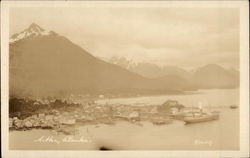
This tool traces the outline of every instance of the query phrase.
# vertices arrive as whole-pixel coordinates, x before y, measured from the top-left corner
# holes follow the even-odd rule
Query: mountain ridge
[[[127,69],[130,71],[137,73],[145,77],[158,79],[162,81],[164,77],[167,83],[167,81],[172,82],[174,82],[168,79],[174,76],[175,76],[176,81],[181,81],[176,85],[179,87],[178,84],[182,84],[185,88],[186,87],[197,89],[202,88],[234,88],[239,86],[239,73],[237,70],[233,69],[228,69],[228,70],[217,64],[207,64],[203,66],[197,68],[192,71],[187,71],[182,68],[181,68],[174,66],[161,66],[161,67],[155,64],[149,63],[137,63],[134,61],[131,62],[136,63],[133,67],[128,67],[129,63],[131,59],[129,60],[124,57],[112,57],[111,60],[105,60],[117,65],[118,65]],[[184,81],[187,85],[185,87],[183,84]]]
[[[195,90],[201,88],[230,88],[238,86],[237,70],[228,72],[223,68],[213,65],[206,67],[202,67],[190,75],[183,69],[176,67],[165,67],[165,74],[157,76],[153,78],[147,77],[147,75],[157,74],[157,65],[144,64],[136,63],[130,64],[129,69],[106,61],[101,60],[63,36],[60,35],[53,31],[48,31],[33,23],[29,28],[11,37],[13,39],[17,37],[18,40],[13,40],[9,42],[10,72],[10,95],[26,95],[49,96],[57,94],[60,95],[67,95],[73,93],[96,94],[94,95],[103,94],[122,95],[123,93],[132,94],[166,94],[183,93],[184,90]],[[128,70],[139,65],[139,72]],[[145,75],[143,70],[150,70],[151,72]],[[124,66],[126,66],[126,59],[123,59]]]
[[[122,67],[128,70],[136,73],[139,74],[144,77],[151,78],[155,78],[162,77],[166,75],[176,75],[181,74],[183,78],[184,77],[188,77],[189,75],[187,71],[182,68],[175,66],[169,66],[171,65],[165,66],[159,66],[156,64],[149,63],[145,62],[137,62],[131,59],[128,59],[124,57],[120,56],[114,56],[109,59],[106,59],[105,61]],[[103,59],[102,57],[101,59]]]
[[[99,93],[112,92],[112,90],[128,92],[134,91],[140,93],[139,90],[152,91],[156,91],[158,90],[165,93],[171,92],[179,92],[179,90],[175,90],[166,83],[146,78],[115,65],[103,61],[96,58],[84,49],[73,43],[68,39],[55,33],[50,32],[50,34],[46,35],[35,34],[22,39],[10,44],[10,94],[17,95],[36,95],[40,96],[56,94],[83,93]]]

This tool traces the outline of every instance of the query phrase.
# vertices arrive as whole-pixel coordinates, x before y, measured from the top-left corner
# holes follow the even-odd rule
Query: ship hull
[[[215,115],[208,116],[204,116],[196,118],[184,118],[184,122],[187,124],[198,123],[210,121],[217,120],[219,119],[219,115],[213,114]]]

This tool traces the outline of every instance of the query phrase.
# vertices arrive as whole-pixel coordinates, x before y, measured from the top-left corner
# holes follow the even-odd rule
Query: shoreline
[[[9,119],[9,127],[15,130],[29,130],[29,128],[48,128],[50,129],[55,128],[59,128],[59,126],[65,126],[74,124],[80,122],[85,123],[100,124],[98,123],[114,124],[118,120],[123,120],[140,125],[140,121],[143,120],[157,124],[170,124],[173,118],[171,115],[173,109],[157,104],[144,104],[143,106],[139,106],[135,104],[120,104],[116,103],[112,104],[99,104],[92,100],[84,100],[80,103],[71,99],[63,99],[63,100],[51,98],[40,98],[33,100],[29,98],[10,98],[9,103],[10,108]],[[231,104],[226,105],[204,106],[202,107],[206,109],[213,110],[223,108],[228,108]],[[184,106],[180,104],[176,100],[176,105],[190,110],[190,108],[197,108],[197,106],[189,106],[191,105]],[[188,95],[194,95],[194,92],[188,92],[181,96]],[[200,94],[203,92],[198,92],[196,94]],[[149,97],[143,96],[147,98]]]
[[[138,126],[125,121],[119,121],[114,125],[101,124],[97,125],[91,124],[85,125],[77,124],[74,126],[69,127],[71,130],[76,129],[77,133],[71,133],[67,134],[48,129],[32,129],[28,131],[10,131],[10,141],[12,142],[10,148],[14,150],[26,150],[30,149],[39,150],[55,149],[74,150],[99,150],[99,147],[103,146],[108,147],[114,150],[155,150],[163,149],[164,150],[179,150],[183,149],[188,150],[217,150],[221,149],[226,150],[230,149],[235,150],[239,147],[237,140],[239,134],[237,129],[238,115],[238,111],[228,109],[224,109],[222,117],[219,121],[215,121],[198,124],[191,126],[187,126],[181,121],[176,120],[171,124],[164,126],[155,126],[149,122],[142,121],[143,126]],[[79,143],[71,142],[62,142],[58,144],[53,143],[33,142],[42,137],[46,138],[52,136],[59,141],[67,137],[72,137],[72,139],[79,139],[83,136],[87,140],[91,140],[88,142]],[[225,134],[222,139],[217,139],[220,134],[220,131]],[[16,142],[17,138],[20,140],[25,140],[25,144]],[[227,123],[232,123],[235,128],[232,129]],[[212,142],[212,144],[200,144],[203,142]],[[228,138],[232,138],[232,143],[228,143]],[[231,134],[227,134],[229,129],[231,129]],[[212,128],[214,130],[206,130]],[[196,134],[192,133],[196,130]],[[144,139],[144,143],[140,142]],[[235,116],[229,118],[231,115]]]
[[[34,112],[30,106],[31,110],[28,113],[26,108],[21,106],[23,113],[19,112],[14,113],[10,114],[9,123],[9,128],[12,130],[29,130],[33,128],[44,129],[54,129],[59,131],[64,128],[66,128],[77,123],[90,124],[94,124],[96,125],[101,123],[108,124],[115,124],[119,120],[123,120],[135,124],[140,125],[140,121],[148,121],[154,124],[168,124],[172,122],[172,120],[169,115],[170,109],[165,110],[165,112],[160,112],[159,109],[162,106],[148,106],[140,107],[136,106],[118,105],[99,105],[92,102],[85,104],[72,104],[65,102],[62,106],[60,101],[56,101],[48,104],[49,105],[38,104],[34,104],[37,102],[29,101],[33,104],[28,105],[34,107]],[[24,103],[30,102],[25,100]],[[23,102],[23,100],[19,100],[19,102]],[[19,103],[17,107],[20,107]]]

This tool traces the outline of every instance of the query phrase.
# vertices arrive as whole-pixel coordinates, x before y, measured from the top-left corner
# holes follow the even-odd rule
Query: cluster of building
[[[87,102],[83,104],[69,108],[66,106],[61,107],[56,105],[57,108],[51,110],[45,109],[38,111],[34,114],[23,119],[17,117],[13,117],[9,119],[9,127],[12,129],[20,129],[43,128],[50,128],[57,129],[61,127],[66,125],[85,124],[97,124],[101,123],[108,124],[115,124],[119,120],[127,121],[136,124],[140,125],[140,121],[149,121],[156,125],[163,124],[168,124],[172,122],[171,115],[177,111],[179,111],[185,107],[177,102],[178,101],[169,100],[163,104],[158,106],[154,105],[148,106],[139,106],[121,105],[123,104],[115,105],[99,105],[94,102]],[[47,103],[46,101],[39,101],[33,102],[36,104]],[[61,103],[65,103],[62,100]],[[51,103],[49,100],[48,103]]]

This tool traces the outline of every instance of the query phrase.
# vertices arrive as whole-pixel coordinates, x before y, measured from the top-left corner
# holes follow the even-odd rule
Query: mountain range
[[[175,66],[159,66],[155,64],[144,62],[135,62],[134,60],[125,58],[125,57],[114,56],[109,59],[106,59],[107,62],[118,65],[128,70],[136,73],[148,78],[155,78],[162,77],[167,75],[178,76],[185,78],[190,76],[190,73],[183,69]]]
[[[128,70],[136,73],[148,78],[152,78],[156,79],[163,80],[170,83],[170,82],[179,80],[179,87],[183,87],[185,85],[190,88],[204,89],[211,88],[234,88],[239,86],[239,77],[240,75],[238,71],[234,69],[230,69],[228,70],[216,64],[208,64],[191,71],[188,71],[182,68],[174,66],[159,66],[155,64],[142,62],[141,64],[130,59],[123,57],[114,56],[109,59],[104,59],[109,62],[120,66]]]
[[[9,49],[10,57],[10,95],[32,95],[41,96],[58,94],[63,95],[74,93],[88,94],[117,93],[155,93],[155,91],[162,93],[175,92],[179,92],[179,90],[175,90],[165,82],[158,82],[154,79],[149,79],[127,70],[116,65],[105,62],[93,56],[88,52],[70,41],[66,38],[52,31],[46,31],[36,24],[32,24],[30,27],[19,33],[12,36],[10,40],[10,45]]]
[[[122,94],[140,94],[179,93],[185,90],[196,89],[198,84],[198,87],[213,88],[221,87],[222,88],[235,87],[236,80],[232,79],[227,82],[222,82],[236,75],[238,73],[224,73],[224,70],[215,66],[212,68],[203,68],[205,71],[197,71],[195,76],[197,84],[193,85],[194,82],[190,83],[191,80],[187,79],[185,75],[177,75],[174,70],[174,74],[158,75],[154,78],[143,75],[138,71],[143,72],[150,69],[143,66],[141,68],[137,68],[138,72],[129,69],[119,65],[101,60],[93,56],[87,51],[75,44],[65,37],[62,36],[53,31],[48,31],[33,23],[28,28],[21,32],[11,36],[9,43],[9,57],[10,63],[9,67],[10,71],[10,78],[9,82],[10,88],[10,95],[19,96],[25,96],[29,95],[38,96],[66,95],[74,93],[79,94]],[[207,86],[203,86],[206,77],[210,77],[209,79],[214,80]],[[180,70],[180,74],[186,74],[186,72],[181,69],[176,70]],[[220,76],[214,76],[213,72],[220,73]],[[217,84],[216,80],[220,80]],[[214,83],[217,87],[214,87]]]

